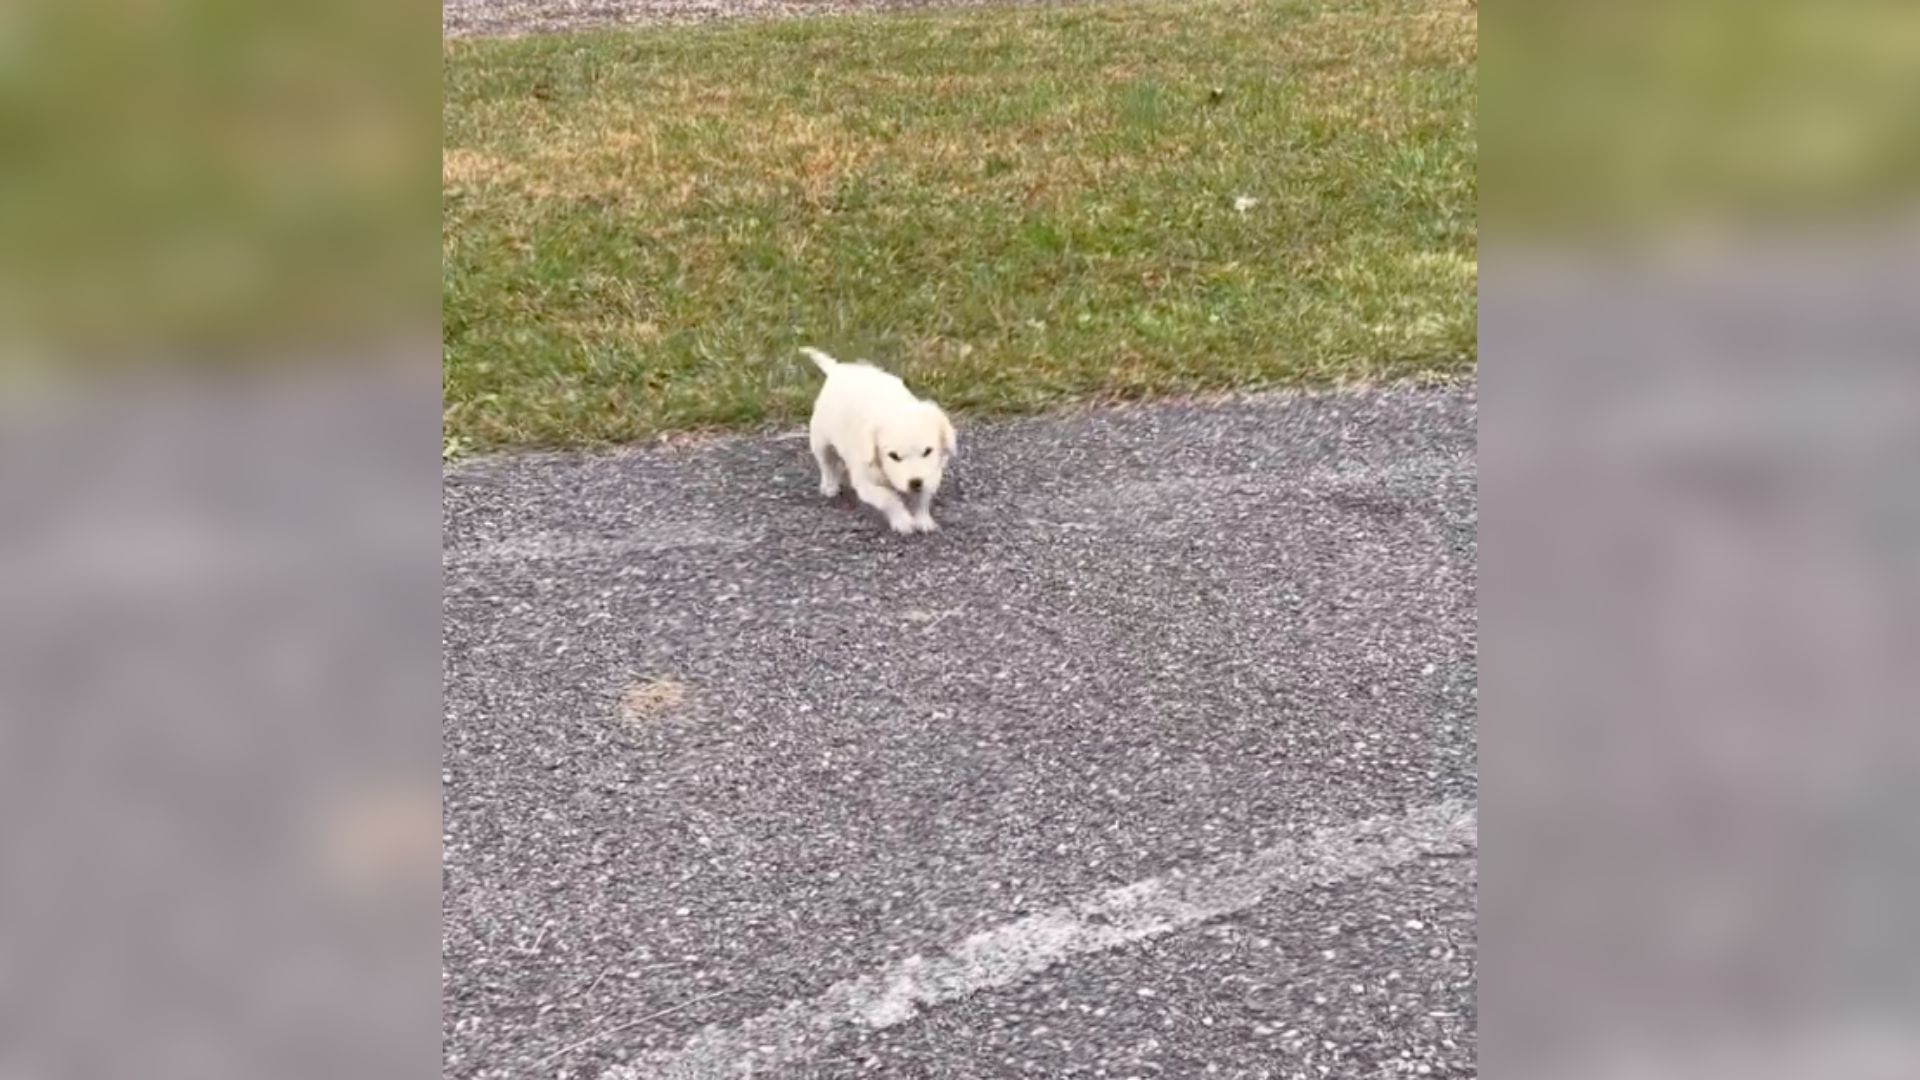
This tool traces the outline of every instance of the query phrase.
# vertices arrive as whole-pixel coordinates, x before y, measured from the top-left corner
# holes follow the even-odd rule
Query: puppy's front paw
[[[917,531],[925,533],[935,532],[939,527],[929,514],[923,513],[914,519],[913,524]]]
[[[909,534],[916,531],[917,526],[915,519],[904,512],[889,516],[889,524],[893,531],[900,534]]]
[[[831,498],[837,497],[842,490],[840,482],[836,479],[824,478],[819,483],[819,492],[822,497]]]

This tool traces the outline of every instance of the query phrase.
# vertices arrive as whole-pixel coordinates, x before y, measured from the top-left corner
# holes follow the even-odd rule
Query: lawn
[[[964,415],[1025,412],[1080,400],[1465,374],[1476,357],[1476,15],[1468,0],[1156,0],[1080,8],[984,9],[447,43],[444,56],[443,261],[446,436],[454,449],[601,444],[691,429],[780,426],[801,420],[818,375],[795,351],[803,343],[877,361]]]

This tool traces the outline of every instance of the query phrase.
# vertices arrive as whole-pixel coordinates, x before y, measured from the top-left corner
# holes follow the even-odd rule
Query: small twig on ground
[[[538,1069],[566,1055],[619,1032],[731,993],[731,988],[704,995],[602,1031],[563,1048],[534,1063],[531,1068]]]
[[[583,995],[591,994],[594,989],[605,979],[611,968],[603,968],[599,975],[580,992]]]

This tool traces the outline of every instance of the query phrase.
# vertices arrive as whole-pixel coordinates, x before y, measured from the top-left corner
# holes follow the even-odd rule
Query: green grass
[[[446,434],[454,447],[594,444],[684,430],[789,424],[803,417],[818,375],[794,350],[803,343],[881,363],[954,410],[974,414],[1031,411],[1071,401],[1464,373],[1476,356],[1476,16],[1465,0],[1156,0],[1112,6],[885,16],[449,44],[446,48],[443,258]]]

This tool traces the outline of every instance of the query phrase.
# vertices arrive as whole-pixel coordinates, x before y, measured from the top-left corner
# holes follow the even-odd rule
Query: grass
[[[1032,411],[1071,401],[1464,373],[1473,365],[1476,338],[1476,15],[1467,0],[1153,0],[1107,6],[833,18],[722,27],[449,43],[445,50],[443,265],[446,437],[454,448],[602,444],[691,429],[758,427],[802,419],[818,375],[794,350],[803,343],[881,363],[953,409],[976,414]]]

